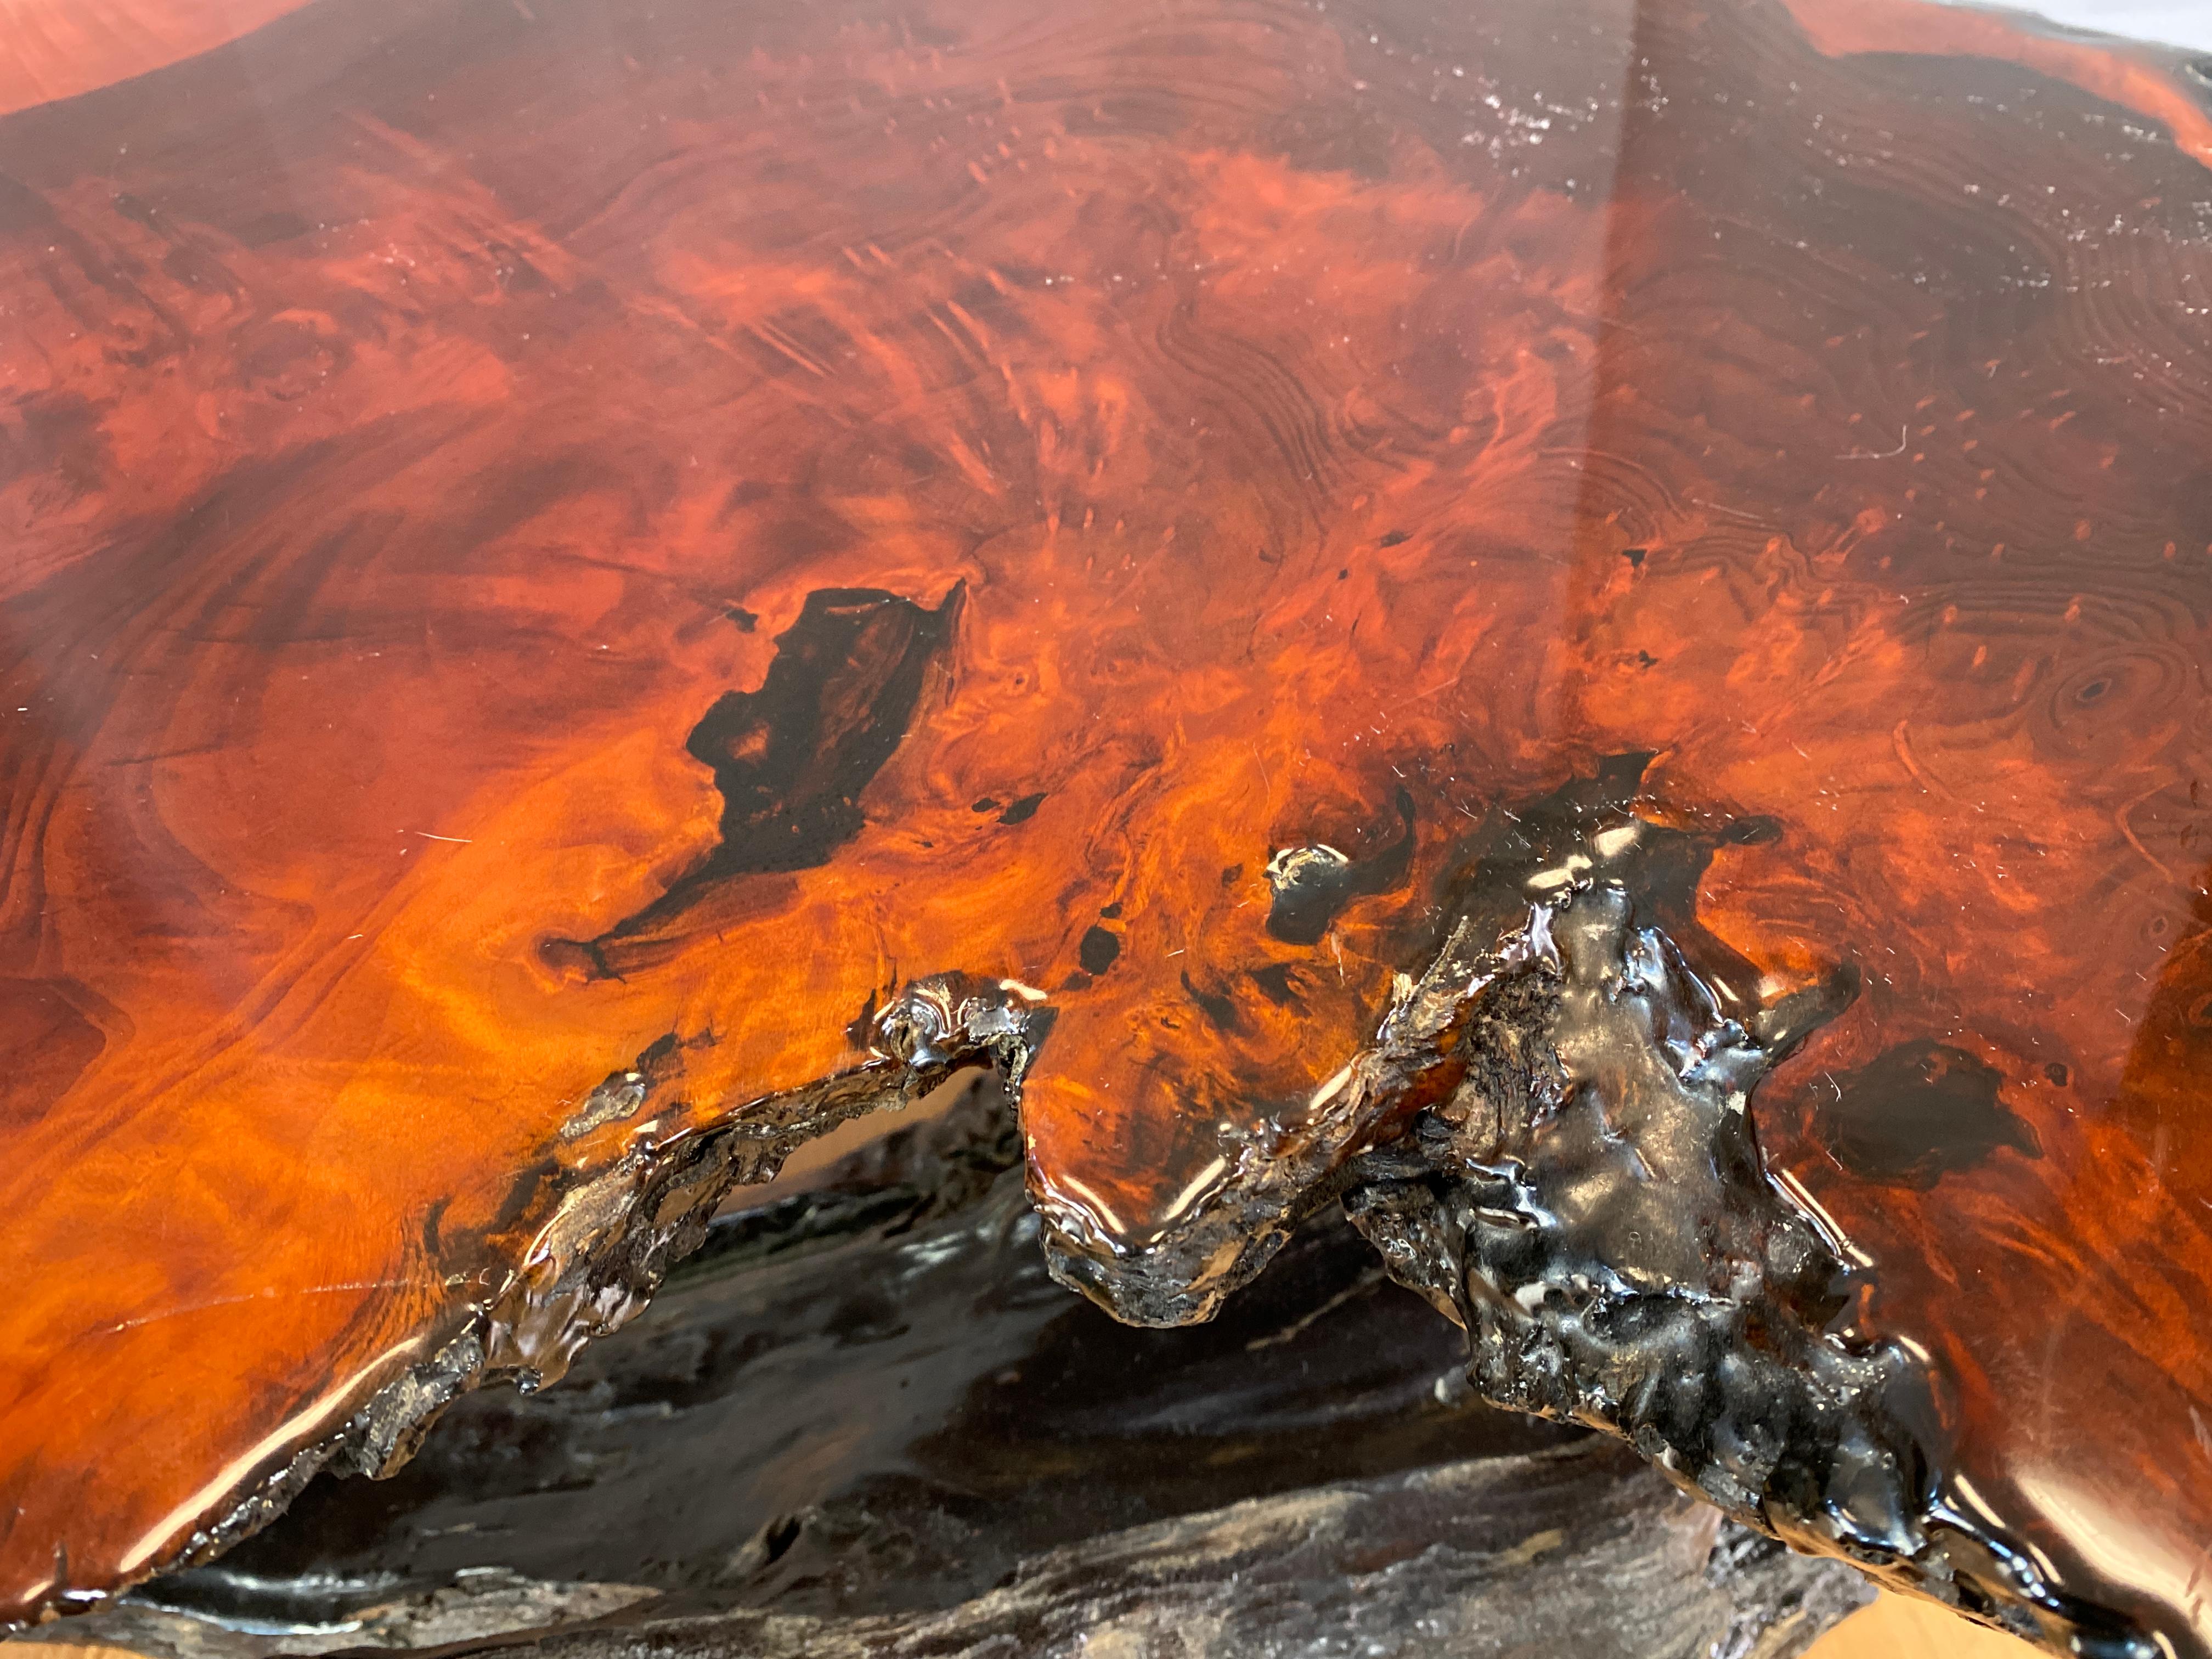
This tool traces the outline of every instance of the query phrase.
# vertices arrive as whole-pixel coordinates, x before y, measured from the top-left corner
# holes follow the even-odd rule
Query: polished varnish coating
[[[2202,1080],[2212,1048],[2206,629],[2212,603],[2212,146],[2191,68],[1920,5],[1282,3],[605,6],[595,0],[321,0],[205,54],[0,119],[0,1606],[15,1615],[100,1595],[177,1558],[545,1263],[619,1228],[604,1195],[775,1096],[861,1066],[914,981],[965,974],[1043,1034],[1022,1103],[1034,1188],[1060,1231],[1139,1267],[1300,1116],[1442,943],[1455,878],[1494,814],[1633,754],[1653,822],[1771,823],[1714,855],[1693,910],[1763,1004],[1848,979],[1856,995],[1759,1087],[1765,1152],[1875,1268],[1857,1324],[1928,1355],[1966,1485],[2066,1584],[2201,1648],[2212,1588],[2212,1152]]]

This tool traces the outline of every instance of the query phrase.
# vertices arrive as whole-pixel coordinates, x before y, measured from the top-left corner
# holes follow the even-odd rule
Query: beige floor
[[[1849,1618],[1811,1649],[1806,1659],[2033,1659],[2039,1650],[2007,1636],[1984,1628],[1933,1605],[1886,1594],[1875,1603]]]

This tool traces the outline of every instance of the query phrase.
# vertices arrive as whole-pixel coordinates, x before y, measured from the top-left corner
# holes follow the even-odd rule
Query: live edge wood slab
[[[0,1613],[79,1607],[250,1532],[318,1468],[393,1466],[455,1392],[490,1376],[542,1382],[635,1308],[726,1194],[813,1133],[988,1062],[1018,1085],[1030,1187],[1056,1272],[1131,1320],[1202,1318],[1316,1205],[1340,1198],[1391,1267],[1466,1324],[1477,1384],[1504,1402],[1609,1426],[1732,1514],[2063,1648],[2203,1654],[2212,1639],[2212,831],[2206,674],[2212,591],[2212,132],[2203,75],[2180,58],[1899,0],[1075,3],[320,0],[165,69],[139,45],[70,58],[60,100],[15,46],[0,142]],[[196,8],[162,40],[219,37]]]

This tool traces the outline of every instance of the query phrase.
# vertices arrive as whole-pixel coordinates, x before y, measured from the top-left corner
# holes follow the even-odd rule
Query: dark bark
[[[392,1480],[320,1482],[284,1518],[215,1565],[173,1575],[70,1631],[172,1659],[228,1659],[358,1646],[524,1645],[551,1655],[1050,1655],[1211,1656],[1561,1651],[1633,1657],[1791,1653],[1867,1593],[1847,1568],[1790,1556],[1671,1488],[1622,1447],[1482,1406],[1462,1382],[1457,1331],[1383,1277],[1370,1251],[1332,1209],[1300,1231],[1265,1276],[1206,1327],[1154,1331],[1121,1326],[1048,1279],[1020,1182],[1015,1127],[987,1076],[940,1118],[903,1130],[838,1165],[817,1189],[719,1220],[707,1245],[623,1336],[587,1349],[559,1389],[468,1395]]]

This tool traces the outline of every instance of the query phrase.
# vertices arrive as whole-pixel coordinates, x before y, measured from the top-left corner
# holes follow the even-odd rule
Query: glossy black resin
[[[1597,1437],[1483,1407],[1465,1388],[1453,1328],[1388,1280],[1369,1246],[1333,1212],[1300,1231],[1266,1277],[1210,1325],[1168,1331],[1122,1327],[1049,1280],[1019,1182],[1018,1133],[993,1073],[983,1072],[943,1115],[854,1154],[808,1192],[725,1217],[623,1339],[588,1349],[558,1389],[479,1393],[457,1402],[414,1461],[387,1480],[325,1482],[219,1564],[170,1577],[94,1621],[113,1638],[171,1658],[340,1649],[353,1642],[514,1641],[498,1629],[605,1623],[567,1642],[746,1655],[1052,1652],[1116,1618],[1138,1633],[1212,1621],[1208,1655],[1309,1651],[1354,1639],[1395,1648],[1429,1627],[1579,1642],[1619,1658],[1795,1651],[1859,1595],[1843,1570],[1763,1551]]]

